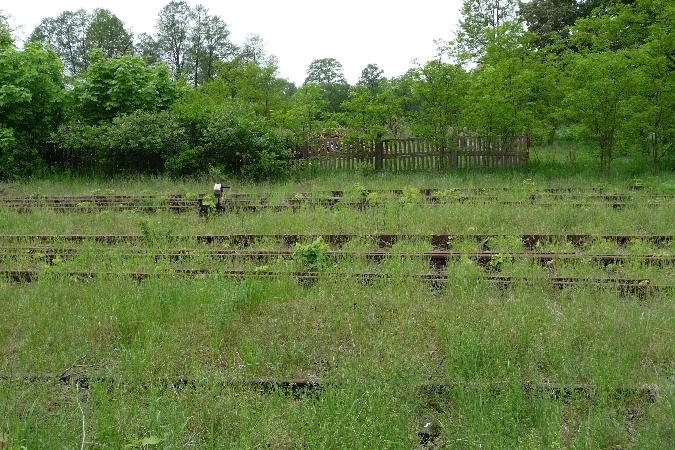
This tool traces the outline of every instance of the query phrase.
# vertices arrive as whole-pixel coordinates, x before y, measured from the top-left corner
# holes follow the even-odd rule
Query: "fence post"
[[[384,146],[384,142],[380,139],[379,139],[375,141],[375,170],[380,172],[383,168],[383,160]]]

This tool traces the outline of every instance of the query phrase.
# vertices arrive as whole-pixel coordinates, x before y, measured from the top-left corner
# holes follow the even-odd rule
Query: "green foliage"
[[[257,180],[281,176],[289,166],[292,157],[290,140],[272,129],[266,121],[253,115],[234,110],[228,110],[224,109],[210,117],[203,136],[204,163],[222,167],[226,172],[235,173],[249,179]]]
[[[353,138],[368,140],[378,140],[386,136],[396,136],[400,130],[402,117],[401,101],[390,89],[384,88],[378,93],[366,86],[360,86],[351,91],[349,98],[341,105],[344,110],[343,120]]]
[[[368,64],[362,71],[357,86],[362,86],[367,88],[371,93],[376,94],[381,90],[382,86],[386,81],[386,79],[383,75],[383,70],[379,68],[378,64]]]
[[[328,103],[324,98],[322,90],[320,86],[312,84],[306,84],[298,89],[291,98],[290,103],[286,111],[279,111],[273,115],[273,120],[285,128],[293,132],[296,147],[302,149],[307,148],[312,144],[322,128],[322,123],[328,108]]]
[[[411,125],[418,135],[428,137],[440,148],[448,148],[452,137],[459,129],[465,107],[466,97],[466,92],[468,85],[468,74],[459,66],[445,63],[439,60],[433,60],[411,73],[413,81],[412,88],[412,93],[419,107],[411,113],[412,123]]]
[[[516,19],[516,0],[464,0],[462,7],[462,16],[459,22],[459,28],[456,41],[458,58],[462,60],[478,60],[483,57],[490,40],[498,38],[500,33],[500,28],[505,22]]]
[[[24,147],[19,145],[16,140],[12,129],[6,128],[0,126],[0,180],[4,180],[16,178],[31,174],[40,164],[40,158],[36,150],[30,147]]]
[[[148,112],[138,111],[133,113],[116,116],[110,124],[91,125],[74,122],[62,125],[54,135],[53,139],[61,153],[64,163],[74,168],[86,168],[111,174],[120,173],[160,173],[166,167],[170,169],[176,164],[175,159],[189,146],[185,131],[174,116],[167,112]]]
[[[132,34],[126,30],[122,21],[115,15],[108,10],[97,8],[93,13],[85,34],[86,44],[86,48],[90,50],[97,48],[101,49],[105,56],[109,58],[133,53],[133,41]]]
[[[90,56],[91,62],[82,80],[76,84],[73,93],[75,100],[75,114],[83,120],[93,123],[110,119],[120,114],[131,113],[138,110],[149,111],[160,111],[168,108],[181,94],[181,86],[172,80],[167,67],[163,64],[150,66],[138,56],[122,56],[114,58],[105,58],[101,50],[94,50]]]
[[[603,0],[589,0],[581,2],[576,0],[531,0],[528,2],[519,2],[519,11],[529,30],[537,35],[534,41],[535,45],[539,48],[544,48],[548,46],[559,42],[569,36],[569,28],[574,25],[576,20],[589,14],[591,10],[601,4]]]
[[[50,47],[56,52],[63,63],[66,74],[71,77],[77,76],[85,70],[88,64],[88,49],[86,38],[88,26],[91,21],[91,14],[82,8],[76,11],[64,11],[57,16],[44,18],[34,30],[29,38],[29,42],[36,42]]]
[[[330,263],[330,258],[328,254],[330,247],[320,235],[317,239],[310,243],[304,244],[296,243],[294,248],[293,257],[296,261],[298,261],[310,270],[321,270],[326,268]]]
[[[342,64],[333,58],[324,58],[315,60],[308,67],[305,85],[312,84],[321,87],[323,93],[323,97],[327,104],[328,111],[333,112],[338,112],[343,102],[347,97],[349,93],[349,85],[346,81],[344,76]]]
[[[43,151],[50,133],[61,119],[64,93],[61,62],[53,51],[46,50],[37,44],[27,44],[23,50],[18,50],[11,46],[0,50],[0,127],[3,131],[3,152],[0,170],[3,177],[28,175],[40,166],[39,151]]]
[[[498,35],[487,40],[483,64],[473,72],[467,104],[471,105],[463,118],[471,130],[480,130],[480,134],[490,136],[513,136],[527,133],[535,127],[535,109],[538,87],[541,83],[539,76],[539,66],[534,58],[527,50],[527,42],[520,25],[515,23],[507,23],[500,26]]]
[[[0,50],[2,50],[14,46],[14,40],[12,34],[6,21],[1,15],[0,18]]]

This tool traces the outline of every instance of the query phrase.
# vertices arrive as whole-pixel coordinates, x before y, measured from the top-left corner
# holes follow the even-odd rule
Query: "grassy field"
[[[170,193],[191,198],[208,193],[213,180],[134,179],[113,181],[57,180],[0,185],[0,390],[0,448],[552,448],[667,448],[672,446],[675,366],[674,237],[673,176],[601,179],[552,170],[535,173],[509,171],[493,174],[321,175],[302,181],[260,185],[233,183],[231,191],[265,195],[269,205],[286,205],[300,191],[322,199],[332,190],[344,190],[343,198],[331,207],[305,202],[283,209],[213,211],[201,218],[195,208],[183,212],[79,207],[64,211],[39,203],[26,210],[3,203],[2,199],[34,195],[151,195],[150,204],[165,202]],[[227,237],[208,243],[197,235],[267,234],[246,245]],[[111,242],[67,239],[73,235],[132,235],[130,239]],[[322,244],[317,235],[350,234],[346,242]],[[522,237],[529,234],[556,235],[531,247]],[[458,194],[479,187],[493,190],[459,202]],[[301,246],[291,245],[278,234],[306,234]],[[445,252],[446,263],[433,267],[426,252]],[[446,193],[432,203],[419,189],[434,188]],[[406,235],[390,245],[375,236],[384,234]],[[439,250],[430,235],[452,234]],[[568,241],[569,233],[595,236],[581,243]],[[557,276],[577,280],[562,288],[553,281]],[[636,289],[619,289],[618,280],[634,281]],[[601,197],[605,194],[624,195],[621,204]],[[640,235],[622,242],[605,235]],[[624,259],[607,263],[602,255],[621,255]],[[567,255],[565,259],[542,260],[548,254]],[[345,205],[355,200],[366,204],[362,209]],[[650,240],[649,235],[664,235],[666,240]],[[17,269],[31,274],[13,278]],[[56,235],[48,241],[33,235]],[[564,190],[556,197],[548,189]]]

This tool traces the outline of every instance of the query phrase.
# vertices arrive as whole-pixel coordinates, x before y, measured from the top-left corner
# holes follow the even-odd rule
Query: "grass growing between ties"
[[[299,205],[295,210],[227,211],[202,218],[195,212],[73,211],[2,209],[0,222],[0,410],[0,448],[49,448],[78,447],[104,448],[667,448],[673,439],[673,265],[675,212],[669,205],[612,207],[613,199],[599,199],[594,206],[577,207],[564,200],[514,207],[503,203],[455,202],[453,187],[494,187],[497,199],[528,198],[526,191],[548,187],[629,192],[622,180],[589,183],[539,176],[524,184],[522,175],[504,173],[491,177],[475,174],[454,178],[437,175],[371,177],[327,175],[302,183],[242,186],[241,191],[270,193],[269,200],[284,201],[288,192],[306,192],[318,197],[337,187],[351,192],[376,191],[379,196],[366,208]],[[140,195],[142,179],[116,183],[58,181],[51,191],[55,194],[85,193],[93,188]],[[171,185],[161,179],[151,179],[146,190],[208,193],[194,180]],[[230,234],[303,235],[297,243],[287,236],[268,236],[249,243],[230,238],[208,242],[196,236]],[[423,200],[422,188],[443,187],[451,201],[429,204]],[[66,240],[76,234],[137,236],[131,241]],[[522,236],[537,233],[563,236],[529,246]],[[5,193],[26,193],[37,186],[45,193],[49,185],[7,185]],[[582,282],[562,288],[552,280],[565,276]],[[52,240],[8,238],[18,235],[60,235]],[[563,237],[568,234],[594,235],[594,239],[577,242]],[[621,289],[616,281],[634,280],[640,289]],[[30,278],[10,276],[16,270],[32,270]],[[644,238],[601,238],[613,234],[638,235]],[[541,260],[548,254],[571,256],[567,259]],[[339,234],[352,235],[336,242],[327,237]],[[381,193],[394,188],[404,190],[400,195]],[[651,234],[666,236],[663,240],[649,240]],[[391,242],[391,234],[406,235]],[[602,260],[607,255],[625,259]]]

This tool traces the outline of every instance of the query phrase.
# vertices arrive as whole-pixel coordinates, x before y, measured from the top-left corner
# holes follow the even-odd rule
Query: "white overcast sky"
[[[343,64],[348,82],[355,83],[363,67],[370,63],[377,63],[388,77],[400,75],[412,66],[413,59],[423,62],[435,56],[435,39],[449,40],[456,28],[462,0],[336,0],[332,1],[310,0],[226,0],[187,1],[191,6],[200,3],[225,20],[235,42],[241,43],[248,33],[258,33],[263,37],[268,51],[278,57],[280,65],[280,75],[298,84],[303,83],[308,65],[314,59],[330,57],[336,58]],[[0,0],[0,10],[10,16],[10,26],[18,29],[14,34],[23,40],[43,18],[56,15],[65,10],[107,8],[123,20],[133,33],[153,32],[158,12],[169,0],[60,0],[42,1],[20,0]]]

